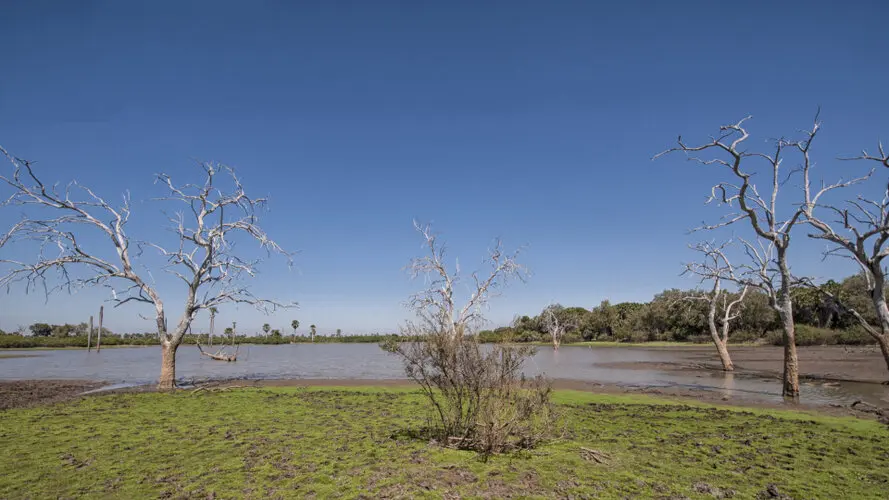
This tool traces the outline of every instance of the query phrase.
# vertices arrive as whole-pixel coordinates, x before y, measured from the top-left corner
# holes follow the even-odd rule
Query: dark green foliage
[[[558,312],[560,321],[576,325],[565,334],[564,343],[583,341],[647,342],[651,341],[709,342],[710,334],[707,323],[707,306],[704,301],[686,300],[688,296],[701,295],[702,291],[671,289],[658,294],[648,303],[624,303],[612,304],[606,300],[590,310],[579,307],[559,307]],[[794,315],[798,328],[798,345],[869,344],[875,341],[863,331],[853,315],[823,293],[813,288],[793,289]],[[748,293],[730,334],[730,343],[752,342],[780,344],[781,321],[764,293],[755,290]],[[480,332],[478,337],[481,342],[550,342],[550,337],[546,332],[539,316],[521,316],[510,326]],[[837,296],[842,304],[857,309],[872,325],[878,322],[862,276],[854,274],[841,282],[829,281],[823,285],[823,289]],[[727,299],[731,300],[737,295],[729,292]]]
[[[53,326],[45,323],[35,323],[30,326],[29,329],[34,336],[43,337],[49,336],[52,332]]]
[[[820,328],[804,324],[797,324],[795,328],[796,344],[800,346],[829,345],[860,345],[873,343],[873,338],[861,327],[856,325],[846,329],[834,329]],[[766,342],[772,345],[779,346],[783,345],[783,330],[772,330],[766,336]]]

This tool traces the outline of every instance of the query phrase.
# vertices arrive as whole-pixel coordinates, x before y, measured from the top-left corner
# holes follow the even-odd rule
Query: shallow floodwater
[[[634,387],[672,387],[717,391],[733,398],[780,401],[780,380],[740,373],[728,374],[713,371],[646,368],[644,363],[681,363],[689,361],[684,349],[566,347],[556,352],[542,347],[524,368],[527,375],[545,374],[551,378]],[[383,351],[375,344],[291,344],[269,346],[245,345],[240,348],[238,361],[234,363],[215,361],[201,356],[196,346],[179,347],[177,359],[177,376],[181,382],[238,378],[261,379],[404,379],[403,369],[398,358]],[[114,384],[146,384],[156,382],[160,366],[160,347],[108,348],[99,353],[80,350],[37,350],[24,353],[27,357],[0,358],[0,380],[29,379],[73,379],[105,381]],[[803,401],[824,404],[849,404],[857,400],[884,405],[889,401],[889,388],[875,384],[846,382],[806,383],[801,388]],[[632,368],[615,366],[643,363]]]

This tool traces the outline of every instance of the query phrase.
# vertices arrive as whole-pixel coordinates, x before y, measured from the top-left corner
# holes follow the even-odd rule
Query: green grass
[[[736,498],[753,498],[770,484],[794,498],[884,498],[889,484],[889,430],[875,422],[776,410],[739,410],[704,404],[675,403],[644,396],[597,395],[561,390],[554,397],[560,410],[563,436],[531,451],[497,456],[484,463],[474,453],[440,448],[414,436],[426,422],[424,400],[414,389],[324,388],[270,388],[211,393],[146,393],[97,396],[59,405],[2,411],[0,431],[0,498],[98,497],[103,498],[204,498],[401,497],[405,498],[502,497],[665,497],[714,498],[707,490],[734,490]],[[606,465],[582,459],[579,447],[598,449],[612,457]]]

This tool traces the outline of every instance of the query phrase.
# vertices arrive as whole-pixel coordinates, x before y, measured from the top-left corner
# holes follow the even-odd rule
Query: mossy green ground
[[[734,498],[754,498],[771,484],[793,498],[885,498],[889,489],[889,431],[876,422],[770,410],[744,410],[675,403],[638,396],[611,396],[565,391],[556,392],[563,436],[532,451],[495,456],[485,463],[475,453],[441,448],[413,435],[427,423],[423,397],[414,390],[353,388],[269,388],[210,393],[138,393],[97,396],[51,406],[3,411],[0,434],[0,498],[147,497],[202,498],[402,497],[406,498],[505,497],[674,497],[707,498],[734,493]],[[579,448],[593,448],[611,456],[606,465],[583,459]]]

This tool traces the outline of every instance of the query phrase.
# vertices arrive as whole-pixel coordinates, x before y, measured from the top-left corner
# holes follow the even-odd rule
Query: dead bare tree
[[[680,136],[677,141],[678,146],[655,155],[655,159],[668,153],[679,152],[690,154],[689,159],[706,166],[717,165],[729,170],[736,182],[722,182],[713,187],[708,202],[714,201],[739,209],[724,217],[720,223],[704,226],[698,229],[715,229],[732,225],[746,220],[758,240],[756,244],[745,242],[746,250],[770,256],[774,261],[760,270],[762,262],[754,259],[751,276],[764,278],[755,285],[768,293],[772,307],[778,312],[783,327],[784,355],[783,396],[795,399],[799,396],[799,368],[796,348],[791,287],[803,281],[792,276],[788,256],[792,230],[804,217],[804,206],[797,205],[782,219],[778,199],[781,186],[795,173],[801,172],[806,179],[812,164],[806,164],[783,179],[780,173],[785,151],[808,151],[814,136],[814,132],[801,140],[779,139],[773,141],[773,153],[749,152],[744,147],[749,135],[743,124],[752,117],[748,116],[737,123],[720,127],[720,134],[708,142],[695,146],[686,145]],[[765,196],[761,196],[752,179],[756,161],[764,164],[769,175],[769,191]],[[811,199],[811,203],[817,205],[818,199],[827,192],[850,183],[842,182],[822,187]],[[696,156],[697,152],[712,151],[716,153],[714,157],[707,159]]]
[[[94,326],[93,316],[90,316],[89,326],[88,337],[88,352],[91,352],[92,337]]]
[[[215,322],[215,316],[219,310],[215,307],[209,307],[210,316],[210,320],[208,338],[208,345],[212,347],[213,343],[213,338]]]
[[[167,194],[157,200],[181,206],[183,210],[170,217],[176,242],[165,247],[158,243],[134,240],[125,230],[130,217],[129,195],[125,193],[121,205],[114,206],[88,188],[72,181],[61,190],[58,184],[47,185],[38,178],[31,162],[15,157],[0,147],[0,152],[13,164],[11,175],[0,175],[0,180],[12,189],[12,193],[0,206],[18,206],[31,209],[35,218],[24,217],[0,238],[0,249],[12,242],[31,242],[40,245],[40,252],[34,261],[0,260],[9,270],[0,277],[0,285],[8,287],[23,282],[27,293],[40,286],[48,296],[52,291],[98,285],[109,287],[115,308],[133,301],[152,306],[162,355],[159,389],[174,389],[176,351],[196,314],[201,310],[227,303],[249,304],[264,312],[294,305],[255,297],[242,282],[255,275],[260,259],[246,259],[234,249],[234,242],[241,239],[258,243],[265,255],[280,254],[290,262],[290,256],[260,228],[256,212],[265,206],[266,198],[249,198],[233,170],[223,165],[202,162],[204,183],[177,185],[168,174],[157,174],[155,182],[165,187]],[[164,269],[184,284],[186,294],[183,312],[174,330],[168,331],[164,304],[155,286],[136,271],[136,259],[145,247],[155,248],[167,260]],[[92,236],[94,244],[106,242],[105,252],[90,249],[84,242]],[[57,272],[57,284],[48,284],[48,273]],[[113,249],[113,259],[102,256]],[[40,218],[48,213],[55,213],[55,217]],[[145,276],[152,276],[146,268]]]
[[[235,346],[235,351],[230,353],[225,351],[225,347],[224,343],[215,353],[204,351],[199,342],[196,345],[201,355],[206,356],[213,360],[231,362],[237,361],[240,345]]]
[[[729,293],[722,287],[722,281],[743,281],[736,278],[733,267],[724,251],[728,243],[718,246],[704,242],[691,247],[704,255],[701,261],[686,264],[686,272],[701,277],[701,282],[710,281],[711,289],[709,293],[685,297],[689,300],[702,300],[708,304],[708,324],[712,339],[715,345],[723,367],[724,371],[734,371],[734,366],[727,348],[731,322],[741,316],[738,312],[750,286],[742,283],[740,292],[737,297],[730,299]],[[721,315],[717,321],[718,311]]]
[[[559,317],[563,307],[558,304],[551,304],[542,311],[541,318],[541,325],[551,336],[554,350],[558,350],[565,333],[578,326],[576,322],[569,318],[561,318]]]
[[[99,317],[96,346],[97,352],[100,352],[101,346],[101,339],[103,326],[104,312],[104,306],[102,304],[99,311]]]
[[[861,268],[869,295],[874,306],[879,325],[871,325],[860,312],[841,302],[840,298],[819,287],[822,293],[828,295],[844,309],[850,312],[879,345],[888,369],[889,365],[889,310],[885,296],[886,272],[882,263],[889,253],[889,187],[884,189],[881,201],[860,195],[839,205],[819,202],[817,193],[813,196],[810,180],[807,175],[804,184],[805,201],[803,205],[804,221],[817,232],[808,235],[812,238],[828,241],[833,246],[826,252],[826,256],[837,256],[853,260]],[[848,160],[873,161],[889,169],[889,155],[880,143],[878,147],[879,156],[870,155],[864,150],[860,156]],[[821,127],[817,120],[808,133],[809,140],[800,147],[806,173],[811,162],[809,145]],[[868,174],[848,182],[844,185],[867,181],[873,174],[872,169]],[[832,220],[824,219],[820,213],[829,213]]]

